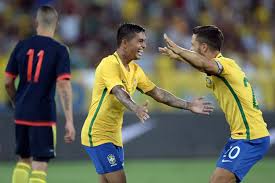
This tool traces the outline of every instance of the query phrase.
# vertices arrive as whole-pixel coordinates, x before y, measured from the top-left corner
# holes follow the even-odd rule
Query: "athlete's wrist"
[[[186,101],[185,104],[185,108],[183,109],[187,110],[190,110],[191,112],[192,103],[188,101]]]

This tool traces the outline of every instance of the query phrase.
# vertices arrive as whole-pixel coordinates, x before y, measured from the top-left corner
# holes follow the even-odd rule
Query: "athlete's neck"
[[[217,55],[221,52],[219,51],[210,51],[206,52],[204,56],[208,58],[210,60],[211,60],[217,57]]]
[[[123,64],[127,69],[128,67],[128,65],[132,60],[127,57],[127,56],[122,49],[123,48],[118,48],[117,51],[116,51]]]
[[[54,31],[52,30],[47,29],[43,29],[38,26],[36,32],[37,30],[37,35],[44,36],[52,38],[54,37]]]

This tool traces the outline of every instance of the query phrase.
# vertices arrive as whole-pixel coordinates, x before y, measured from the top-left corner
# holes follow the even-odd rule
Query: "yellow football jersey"
[[[212,89],[217,100],[221,108],[225,114],[226,119],[230,127],[231,135],[232,139],[255,139],[267,136],[269,135],[266,124],[262,116],[262,112],[260,110],[252,87],[249,83],[244,73],[238,65],[232,59],[226,58],[219,54],[215,59],[215,61],[222,65],[223,69],[219,76],[206,76],[206,86]]]
[[[116,51],[114,54],[110,55],[102,60],[98,66],[95,73],[95,79],[93,91],[92,100],[89,111],[88,115],[82,128],[81,137],[82,144],[88,146],[97,146],[106,143],[110,142],[118,146],[123,146],[122,141],[122,136],[121,132],[123,120],[123,116],[125,108],[110,91],[114,86],[119,85],[123,86],[131,96],[135,91],[137,87],[140,90],[145,93],[151,90],[155,87],[154,83],[150,81],[141,68],[133,61],[129,63],[130,71],[126,70],[119,57]]]

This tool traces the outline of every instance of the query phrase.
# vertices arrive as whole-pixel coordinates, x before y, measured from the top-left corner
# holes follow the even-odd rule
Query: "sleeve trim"
[[[152,84],[151,87],[147,87],[146,90],[141,90],[143,89],[139,88],[143,93],[146,93],[154,89],[156,86],[155,84]]]
[[[221,63],[217,60],[215,60],[216,63],[218,67],[218,70],[217,75],[220,75],[223,71],[223,67]]]
[[[71,79],[71,75],[69,73],[65,73],[60,75],[57,77],[57,80],[62,80]]]
[[[5,72],[5,75],[8,77],[15,79],[17,76],[17,74],[14,74],[9,72]]]
[[[125,90],[125,86],[121,83],[116,83],[108,87],[106,87],[108,91],[108,93],[111,93],[111,90],[116,86],[122,86]]]

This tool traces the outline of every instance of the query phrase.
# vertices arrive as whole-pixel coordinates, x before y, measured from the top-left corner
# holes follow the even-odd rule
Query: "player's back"
[[[19,75],[20,79],[16,94],[15,103],[16,108],[15,113],[15,118],[17,123],[42,122],[56,122],[55,102],[54,98],[55,94],[56,80],[61,77],[68,77],[70,72],[70,63],[67,48],[50,37],[36,35],[29,38],[18,43],[12,54],[6,71],[14,76]]]

